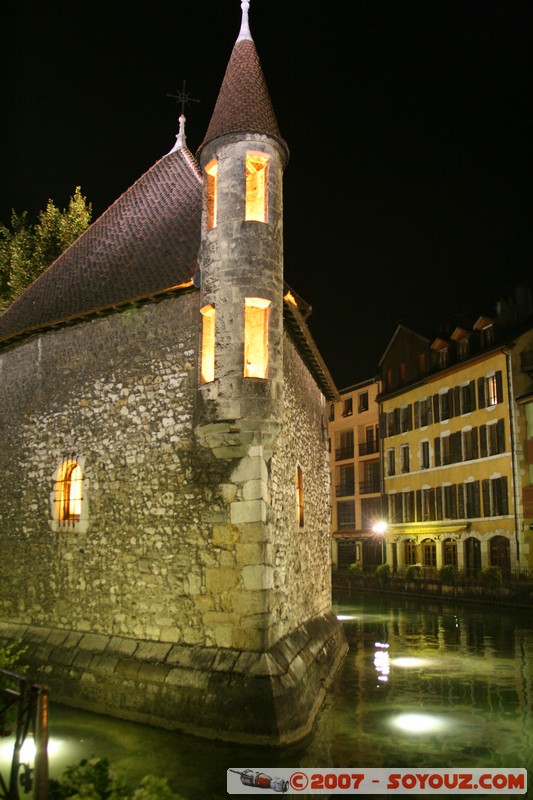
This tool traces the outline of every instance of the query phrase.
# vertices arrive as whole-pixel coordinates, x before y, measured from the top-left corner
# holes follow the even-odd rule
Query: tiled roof
[[[34,282],[0,317],[0,343],[23,334],[162,292],[191,279],[197,269],[197,256],[200,240],[201,200],[201,174],[196,160],[186,147],[162,158],[139,179],[58,258]]]
[[[225,134],[252,132],[266,134],[277,138],[286,149],[286,160],[288,160],[289,150],[281,135],[254,42],[250,39],[237,40],[233,49],[210,123],[204,140],[197,152],[197,156],[208,143]]]

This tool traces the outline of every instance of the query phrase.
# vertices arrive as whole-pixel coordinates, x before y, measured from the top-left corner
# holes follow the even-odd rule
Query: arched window
[[[442,555],[443,565],[457,567],[458,562],[457,553],[457,541],[450,538],[448,538],[443,541],[442,550]]]
[[[75,459],[69,458],[65,458],[58,470],[55,487],[55,503],[54,516],[57,521],[65,523],[78,523],[81,517],[83,477],[81,467]]]
[[[436,568],[436,542],[431,539],[424,539],[421,544],[422,560],[423,567],[427,567]]]

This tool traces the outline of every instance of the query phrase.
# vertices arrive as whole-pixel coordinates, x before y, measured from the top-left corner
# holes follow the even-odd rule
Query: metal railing
[[[48,785],[48,687],[36,684],[25,676],[0,669],[0,736],[14,736],[13,753],[9,774],[7,781],[0,773],[0,800],[20,800],[19,785],[25,794],[32,793],[33,800],[46,800]],[[24,747],[32,742],[35,754],[28,753]]]

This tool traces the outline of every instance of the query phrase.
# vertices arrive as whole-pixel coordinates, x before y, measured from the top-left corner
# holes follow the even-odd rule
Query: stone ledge
[[[51,700],[105,714],[206,737],[276,746],[297,742],[309,734],[326,692],[347,650],[343,629],[331,611],[309,620],[275,645],[267,653],[148,642],[137,643],[114,636],[83,636],[84,649],[76,649],[73,642],[80,642],[81,635],[43,628],[27,630],[23,640],[28,646],[26,657],[30,665],[49,687]],[[20,631],[17,626],[6,626],[0,622],[0,637],[4,639],[6,632]],[[89,643],[94,644],[94,650],[87,649]]]

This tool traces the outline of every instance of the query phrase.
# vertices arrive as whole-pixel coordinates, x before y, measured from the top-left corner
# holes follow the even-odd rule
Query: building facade
[[[335,568],[346,569],[351,563],[359,563],[364,570],[373,570],[383,559],[383,538],[375,527],[383,518],[380,449],[377,396],[380,388],[380,380],[371,379],[341,390],[339,401],[329,403],[328,428],[332,490],[332,559]]]
[[[326,406],[338,393],[305,323],[308,307],[283,281],[282,178],[289,154],[276,120],[248,22],[248,1],[242,0],[242,22],[205,139],[194,156],[186,145],[183,116],[175,146],[129,189],[0,316],[0,507],[0,556],[4,566],[0,597],[0,632],[4,640],[23,639],[35,677],[49,685],[54,700],[201,735],[274,744],[295,741],[308,734],[325,693],[348,646],[332,610]]]
[[[484,567],[498,565],[505,574],[528,572],[533,567],[531,540],[531,506],[527,504],[531,483],[529,460],[531,380],[531,368],[525,367],[531,347],[531,320],[521,324],[518,318],[480,316],[471,326],[455,325],[433,339],[399,324],[381,361],[383,390],[379,397],[381,449],[383,469],[384,501],[388,513],[387,560],[395,572],[416,563],[429,575],[447,564],[474,577]]]

